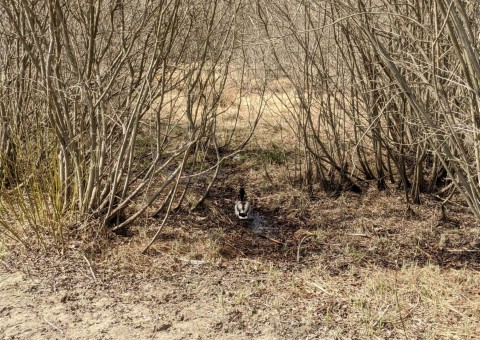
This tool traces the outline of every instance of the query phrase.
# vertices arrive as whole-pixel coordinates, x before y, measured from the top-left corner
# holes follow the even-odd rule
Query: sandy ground
[[[262,311],[244,310],[224,304],[223,299],[230,300],[235,294],[224,290],[221,281],[221,272],[202,279],[201,271],[191,268],[195,273],[193,278],[189,279],[183,275],[170,278],[170,283],[161,277],[151,278],[146,281],[140,279],[126,288],[118,284],[96,284],[88,278],[81,284],[74,287],[62,283],[61,276],[52,282],[47,282],[41,278],[28,277],[20,272],[1,272],[0,277],[0,320],[0,333],[3,339],[114,339],[191,339],[223,338],[227,339],[252,338],[275,338],[279,319]]]

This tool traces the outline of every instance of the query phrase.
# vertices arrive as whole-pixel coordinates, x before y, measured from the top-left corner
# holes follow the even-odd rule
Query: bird
[[[245,190],[243,186],[241,186],[239,192],[239,200],[235,202],[235,213],[238,218],[242,220],[245,220],[250,218],[251,212],[251,206],[250,202],[246,200],[246,194]]]

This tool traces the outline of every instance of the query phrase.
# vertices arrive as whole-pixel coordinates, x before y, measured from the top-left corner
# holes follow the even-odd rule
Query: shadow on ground
[[[219,230],[223,236],[220,243],[220,255],[227,260],[242,257],[294,264],[307,264],[313,261],[323,261],[333,274],[357,266],[373,265],[390,269],[398,269],[404,264],[415,264],[419,265],[434,264],[444,268],[468,268],[480,270],[480,248],[471,245],[471,241],[475,239],[478,224],[467,210],[461,207],[451,208],[449,220],[439,221],[435,214],[435,201],[412,207],[413,214],[407,211],[406,205],[398,204],[397,196],[403,195],[394,191],[382,193],[375,191],[364,194],[344,193],[338,197],[324,195],[301,206],[296,204],[292,194],[266,199],[253,199],[255,207],[253,220],[241,221],[236,218],[233,211],[237,188],[233,186],[218,186],[212,193],[213,199],[208,211],[200,212],[215,216],[197,224],[197,232]]]

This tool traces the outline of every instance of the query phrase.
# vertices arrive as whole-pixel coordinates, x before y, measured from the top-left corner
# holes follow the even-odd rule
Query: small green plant
[[[275,267],[273,263],[270,263],[268,267],[268,276],[271,277],[279,277],[281,275],[281,271]]]
[[[262,157],[266,163],[280,165],[285,163],[287,157],[285,151],[281,150],[279,146],[272,142],[269,148],[263,151],[262,156]]]
[[[238,292],[236,296],[235,303],[237,305],[241,305],[243,304],[246,297],[246,296],[245,292],[241,291],[239,292]]]

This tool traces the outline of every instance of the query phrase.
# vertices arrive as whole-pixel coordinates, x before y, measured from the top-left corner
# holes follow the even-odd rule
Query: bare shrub
[[[268,40],[276,67],[290,82],[295,90],[285,90],[286,102],[294,103],[298,101],[299,105],[290,105],[289,113],[298,142],[297,151],[301,156],[302,177],[306,184],[319,181],[330,187],[351,187],[351,183],[363,180],[376,180],[379,189],[384,189],[390,181],[405,189],[408,201],[420,203],[420,193],[440,190],[448,182],[459,192],[476,215],[480,214],[478,182],[480,169],[478,141],[479,127],[479,87],[478,34],[479,30],[478,7],[469,2],[421,1],[414,4],[400,4],[387,1],[366,2],[356,1],[293,2],[277,1],[269,6],[258,0],[259,21]]]
[[[54,199],[61,214],[77,211],[83,222],[90,217],[101,218],[103,226],[116,221],[113,230],[120,230],[147,211],[161,198],[167,202],[163,222],[173,207],[185,204],[196,207],[206,196],[222,162],[230,154],[220,154],[217,136],[217,118],[225,112],[219,109],[231,65],[241,65],[235,44],[242,25],[236,18],[241,5],[229,6],[219,1],[202,2],[173,0],[159,3],[141,1],[125,2],[116,1],[75,3],[52,1],[22,2],[0,1],[2,55],[0,60],[2,89],[1,96],[0,172],[3,185],[14,182],[18,190],[1,192],[3,205],[14,210],[15,194],[19,199],[31,191],[27,176],[34,172],[33,181],[42,180],[36,170],[47,171],[55,182]],[[213,174],[204,194],[197,202],[184,202],[185,192],[189,191],[189,179],[207,173]],[[38,210],[38,204],[47,210],[52,201],[35,200],[24,210]],[[129,214],[122,222],[117,217],[129,207]],[[230,144],[230,151],[234,152],[245,144]],[[12,212],[5,208],[4,222],[12,217]],[[29,151],[22,157],[18,157],[18,149]]]

